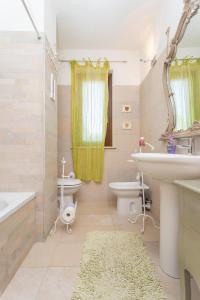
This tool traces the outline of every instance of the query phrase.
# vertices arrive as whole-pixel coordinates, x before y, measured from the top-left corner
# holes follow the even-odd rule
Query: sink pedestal
[[[157,153],[135,153],[131,155],[136,162],[139,170],[153,179],[159,180],[161,192],[160,203],[160,254],[160,265],[163,271],[170,276],[175,278],[179,278],[178,240],[179,222],[179,207],[178,192],[173,182],[177,180],[188,180],[198,178],[200,177],[200,156],[179,154]]]
[[[177,188],[174,184],[170,183],[166,183],[160,180],[160,266],[162,270],[170,276],[174,278],[179,278],[179,273],[178,250],[178,239],[179,217],[179,207],[178,192]]]

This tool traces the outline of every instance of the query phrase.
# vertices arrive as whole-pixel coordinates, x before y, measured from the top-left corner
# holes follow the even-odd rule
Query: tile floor
[[[81,256],[81,252],[85,238],[87,233],[94,230],[123,230],[140,232],[140,224],[134,225],[128,223],[127,218],[117,216],[114,207],[108,206],[106,211],[97,207],[92,211],[90,205],[80,205],[78,212],[77,220],[73,227],[73,232],[71,235],[67,234],[63,225],[59,225],[56,232],[53,236],[49,236],[45,243],[36,243],[31,250],[25,259],[22,265],[12,280],[0,299],[3,300],[70,300],[77,274],[79,270],[79,264]],[[163,273],[159,267],[159,252],[158,244],[159,232],[148,222],[145,233],[142,237],[149,254],[153,261],[169,300],[179,300],[179,281],[170,278]]]

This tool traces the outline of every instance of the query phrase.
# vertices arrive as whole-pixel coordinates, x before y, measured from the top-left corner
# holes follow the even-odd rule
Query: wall
[[[33,28],[28,16],[21,1],[5,0],[1,0],[0,21],[0,30],[3,31],[33,31]],[[26,0],[26,3],[37,26],[39,30],[39,31],[44,32],[44,1],[42,0]]]
[[[55,55],[57,52],[57,27],[56,14],[54,2],[56,2],[53,0],[44,0],[44,31],[50,44],[51,48]]]
[[[193,57],[195,58],[200,57],[200,47],[192,47],[188,48],[190,47],[184,48],[186,47],[180,48],[179,46],[176,57],[180,59],[182,59],[186,57]]]
[[[54,74],[54,78],[56,79],[56,70],[54,65],[52,61],[47,54],[46,50],[45,61],[45,164],[44,197],[44,236],[47,236],[52,226],[53,221],[56,219],[57,215],[57,96],[54,102],[49,96],[50,94],[50,82],[51,74]],[[49,49],[50,45],[46,40],[46,48]]]
[[[52,49],[55,54],[57,50],[56,41],[56,14],[54,6],[54,0],[26,0],[25,2],[38,29],[40,33],[45,33],[50,43]],[[16,1],[10,0],[1,0],[0,21],[0,31],[34,31],[33,27],[23,5],[20,0]]]
[[[161,6],[160,9],[160,13],[158,16],[156,27],[156,34],[155,32],[157,44],[155,49],[158,56],[160,56],[165,48],[166,48],[167,43],[166,36],[165,34],[168,27],[170,27],[170,39],[172,39],[173,38],[175,33],[181,16],[183,12],[184,5],[184,1],[183,0],[179,0],[173,1],[175,0],[171,0],[167,1],[163,1]]]
[[[84,51],[80,51],[78,56],[76,50],[74,56],[71,50],[71,57],[60,53],[60,56],[66,59],[70,59],[86,57],[90,57],[94,59],[107,56],[109,60],[128,60],[127,64],[112,64],[114,82],[113,89],[113,145],[116,149],[105,149],[104,176],[101,184],[90,183],[88,184],[84,183],[79,193],[80,206],[91,205],[93,208],[101,206],[101,210],[113,204],[112,203],[113,196],[108,187],[109,182],[116,181],[127,181],[135,179],[136,172],[135,165],[127,162],[131,154],[137,146],[140,132],[139,125],[140,116],[139,101],[139,81],[140,77],[139,68],[139,57],[138,53],[132,56],[129,52],[109,51]],[[67,159],[66,174],[73,169],[73,165],[71,155],[71,97],[70,74],[69,66],[63,64],[59,75],[58,98],[58,162],[59,170],[58,175],[61,175],[61,160],[63,156]],[[133,129],[129,131],[122,130],[122,121],[131,120],[133,124]],[[133,112],[124,115],[121,110],[123,104],[131,104]],[[87,52],[87,56],[84,55]]]
[[[1,46],[0,53],[0,59],[1,77],[0,82],[1,86],[0,101],[0,122],[1,126],[0,133],[0,149],[1,153],[0,176],[0,191],[37,191],[37,211],[36,215],[37,223],[37,232],[42,232],[43,220],[43,199],[44,155],[43,151],[44,147],[44,136],[43,123],[44,119],[43,112],[43,87],[44,83],[43,74],[43,46],[42,42],[35,39],[35,34],[29,32],[23,33],[22,32],[0,32],[0,42]]]
[[[150,30],[148,39],[146,41],[141,50],[141,56],[143,59],[150,60],[155,56],[158,58],[160,57],[167,46],[167,40],[166,31],[169,26],[170,28],[170,40],[172,39],[176,31],[181,15],[183,11],[183,0],[169,0],[167,1],[160,1],[160,5],[158,8],[158,13],[154,23]],[[143,80],[150,70],[151,66],[150,63],[142,64],[141,70],[142,78]]]
[[[37,191],[36,220],[37,239],[42,239],[47,232],[44,222],[48,218],[44,214],[46,203],[52,202],[52,189],[54,189],[54,196],[56,192],[56,179],[54,184],[51,188],[44,187],[45,176],[52,175],[52,172],[56,172],[56,168],[49,173],[46,164],[48,163],[47,147],[50,138],[55,132],[57,125],[55,122],[56,118],[56,105],[51,103],[45,102],[45,60],[44,39],[38,41],[35,37],[35,33],[31,32],[8,32],[0,32],[0,67],[1,71],[0,86],[0,155],[1,159],[0,168],[0,191]],[[52,155],[50,168],[54,160],[55,167],[57,163],[56,158]],[[55,106],[53,119],[50,105]],[[53,217],[51,213],[51,223],[53,223]],[[57,144],[53,135],[54,140],[52,143]],[[48,120],[49,115],[53,120]],[[56,204],[56,197],[54,201]]]
[[[158,140],[163,132],[164,133],[167,126],[168,116],[166,100],[164,93],[162,78],[163,72],[163,66],[165,57],[165,53],[163,53],[158,60],[158,61],[154,68],[151,70],[143,81],[140,87],[140,94],[141,116],[140,122],[141,130],[141,135],[145,137],[145,140],[149,142],[155,146],[155,152],[166,152],[165,145]],[[151,186],[153,203],[152,206],[152,211],[157,220],[159,220],[159,199],[160,195],[158,182],[149,178],[145,177],[145,181]],[[144,149],[148,152],[150,149]]]

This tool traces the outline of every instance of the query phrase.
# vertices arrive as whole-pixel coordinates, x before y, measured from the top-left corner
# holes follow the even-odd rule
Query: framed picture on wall
[[[122,107],[122,112],[124,113],[128,113],[132,112],[131,105],[127,104],[124,104]]]

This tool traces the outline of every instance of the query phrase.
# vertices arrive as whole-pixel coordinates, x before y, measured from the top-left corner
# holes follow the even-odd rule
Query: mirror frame
[[[200,121],[195,121],[191,127],[185,130],[174,131],[176,124],[176,113],[174,103],[174,96],[171,88],[169,74],[170,65],[175,58],[177,53],[179,43],[180,43],[193,16],[197,14],[200,7],[200,0],[184,0],[184,7],[183,12],[181,17],[174,37],[171,41],[169,49],[164,63],[163,82],[164,86],[165,96],[167,100],[168,116],[168,125],[164,134],[161,135],[161,140],[166,140],[170,134],[173,134],[174,138],[189,137],[193,136],[200,135]]]

